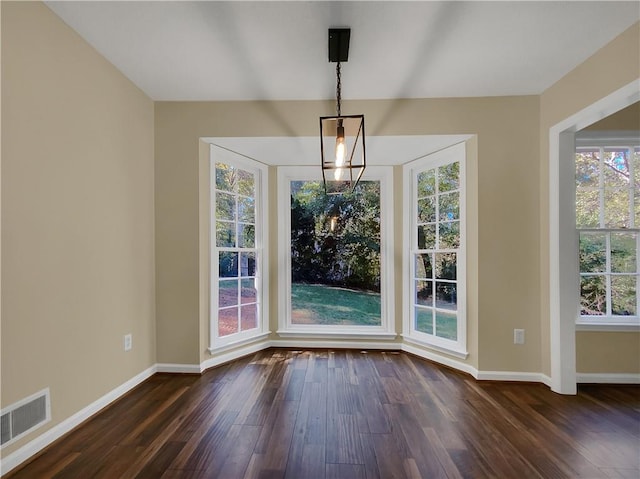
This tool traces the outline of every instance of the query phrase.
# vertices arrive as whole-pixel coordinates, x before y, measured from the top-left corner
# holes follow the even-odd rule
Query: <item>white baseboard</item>
[[[256,352],[269,348],[271,345],[269,341],[261,341],[243,346],[231,351],[220,354],[206,360],[200,364],[200,370],[204,371],[211,368]]]
[[[202,372],[201,365],[197,364],[184,364],[162,363],[158,363],[156,366],[156,372],[161,373],[171,373],[194,374],[199,374]]]
[[[315,340],[301,342],[300,340],[274,340],[270,341],[270,347],[294,348],[301,349],[307,348],[348,349],[388,350],[393,351],[400,350],[400,343],[370,342],[355,339],[339,341],[328,339],[319,339]]]
[[[577,383],[606,384],[640,384],[640,374],[628,373],[623,374],[619,373],[576,373],[576,379]]]
[[[507,371],[478,371],[477,374],[476,379],[480,380],[497,381],[534,382],[541,383],[545,383],[544,375],[540,373]]]
[[[36,454],[53,442],[72,430],[93,415],[111,403],[119,398],[139,384],[156,373],[156,366],[154,365],[145,370],[111,391],[89,405],[45,432],[12,453],[1,459],[0,464],[0,475],[4,475]]]
[[[423,349],[405,343],[400,345],[400,349],[420,357],[452,368],[469,374],[476,379],[478,372],[476,368],[470,365],[452,358],[447,357],[443,355]]]

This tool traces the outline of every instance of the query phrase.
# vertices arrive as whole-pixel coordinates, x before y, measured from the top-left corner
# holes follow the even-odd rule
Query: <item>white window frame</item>
[[[210,237],[210,322],[209,350],[211,353],[238,346],[266,338],[269,334],[269,308],[268,233],[268,166],[259,162],[234,153],[211,144],[210,151]],[[255,247],[250,249],[256,252],[256,274],[257,328],[220,337],[217,321],[218,303],[218,282],[219,278],[218,249],[216,245],[216,199],[215,194],[216,176],[215,163],[223,163],[231,165],[254,174],[255,182]]]
[[[576,233],[575,254],[579,256],[579,240],[581,232],[601,233],[606,235],[606,271],[599,273],[581,273],[578,266],[578,275],[576,279],[576,288],[578,292],[578,300],[576,316],[576,329],[589,331],[623,331],[627,330],[636,331],[640,329],[640,294],[636,293],[636,315],[632,316],[607,315],[593,316],[580,315],[580,286],[581,276],[602,275],[606,276],[607,292],[607,310],[611,311],[611,296],[610,279],[617,274],[611,272],[610,241],[610,234],[617,232],[636,232],[636,275],[640,274],[640,225],[634,224],[633,205],[633,181],[630,186],[630,202],[631,228],[610,228],[602,227],[580,228],[575,224]],[[633,132],[618,132],[586,131],[576,134],[575,140],[576,152],[581,148],[600,148],[600,171],[604,160],[603,150],[607,148],[625,148],[632,151],[640,145],[640,134]],[[603,225],[603,195],[600,193],[600,225]],[[632,161],[630,165],[630,177],[634,178],[634,166]],[[599,190],[605,187],[601,171]],[[574,199],[576,196],[576,186],[574,181]],[[575,172],[575,161],[573,169]]]
[[[380,214],[381,302],[381,324],[377,326],[306,325],[291,323],[291,209],[290,186],[292,181],[322,181],[321,169],[317,167],[297,166],[282,166],[277,168],[278,210],[278,230],[279,234],[278,255],[278,306],[279,314],[277,334],[286,338],[366,339],[390,340],[395,338],[394,289],[393,208],[393,166],[367,166],[361,179],[363,181],[380,181]]]
[[[404,246],[403,251],[403,285],[404,297],[403,306],[403,338],[407,342],[430,348],[463,359],[467,358],[467,305],[466,246],[466,143],[460,143],[403,165],[403,209],[406,213],[403,217]],[[421,172],[449,164],[458,162],[460,166],[459,210],[460,244],[457,253],[457,335],[456,341],[415,330],[415,312],[413,306],[415,294],[415,264],[414,257],[418,253],[417,236],[417,176]]]

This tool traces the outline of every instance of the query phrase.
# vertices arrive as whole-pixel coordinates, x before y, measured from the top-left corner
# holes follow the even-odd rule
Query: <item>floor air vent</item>
[[[48,388],[3,409],[0,413],[0,445],[4,446],[9,443],[30,432],[50,420],[50,394]]]

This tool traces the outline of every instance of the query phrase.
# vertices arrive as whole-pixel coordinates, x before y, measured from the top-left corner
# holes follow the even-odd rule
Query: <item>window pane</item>
[[[598,316],[606,314],[606,285],[605,276],[585,276],[581,277],[580,292],[581,299],[580,303],[581,315],[590,316]]]
[[[630,174],[630,167],[628,154],[628,150],[623,148],[605,148],[604,163],[604,173],[605,187],[616,187],[627,188],[629,184]]]
[[[630,226],[629,196],[629,189],[611,189],[605,188],[604,193],[604,207],[605,227],[613,228],[628,227]]]
[[[252,224],[239,224],[238,239],[238,247],[243,248],[255,248],[255,226]]]
[[[418,331],[429,334],[433,334],[433,308],[415,307],[415,329]]]
[[[439,221],[448,221],[455,220],[459,219],[459,193],[455,192],[439,196]]]
[[[426,197],[428,198],[418,199],[418,223],[426,223],[435,222],[436,218],[434,197]]]
[[[241,307],[241,330],[244,331],[257,328],[257,304],[252,304],[250,305],[245,305]]]
[[[253,198],[243,197],[238,197],[238,221],[242,222],[251,223],[255,223],[255,202]]]
[[[635,228],[640,228],[640,183],[634,193],[634,209],[635,213],[634,222]]]
[[[439,223],[438,227],[439,231],[439,245],[441,249],[457,249],[460,245],[460,241],[459,222],[456,221],[452,222]]]
[[[453,310],[457,310],[457,287],[456,283],[452,283],[436,282],[436,308],[446,309]]]
[[[238,332],[238,307],[233,307],[231,308],[223,309],[218,311],[218,335],[221,337],[236,333]]]
[[[457,314],[439,311],[436,311],[436,331],[435,336],[443,338],[453,340],[457,340]]]
[[[636,256],[636,233],[611,233],[611,241],[610,245],[611,249],[611,272],[618,273],[631,273],[636,272],[637,267]]]
[[[415,304],[426,306],[433,306],[433,281],[419,281],[419,280],[415,282],[416,297],[415,300]]]
[[[255,285],[255,279],[242,279],[241,282],[241,304],[251,303],[255,303],[257,296],[257,291]]]
[[[640,191],[640,147],[635,147],[633,155],[633,168],[634,172],[633,179],[633,185],[636,191]]]
[[[428,225],[419,225],[417,229],[418,231],[418,249],[435,249],[436,224],[430,224]]]
[[[240,276],[246,277],[247,276],[255,276],[256,270],[256,256],[254,252],[241,252],[240,255]]]
[[[380,326],[382,319],[380,288],[381,275],[380,230],[381,223],[380,210],[380,181],[360,181],[354,191],[336,195],[325,195],[323,183],[319,181],[301,181],[291,182],[291,320],[293,324],[309,324],[369,326]]]
[[[238,169],[237,172],[238,181],[237,182],[238,186],[237,190],[239,194],[246,196],[253,197],[255,196],[254,191],[254,176],[252,173],[242,170]]]
[[[585,233],[581,232],[579,236],[579,249],[580,271],[584,273],[591,272],[606,272],[606,234],[602,233]]]
[[[637,301],[636,296],[637,292],[636,288],[637,284],[637,280],[635,275],[625,275],[623,276],[612,276],[611,281],[612,314],[625,316],[634,315],[637,313],[636,309]]]
[[[433,255],[429,254],[416,254],[415,272],[416,278],[424,278],[429,279],[433,277],[433,273],[432,260]]]
[[[599,187],[599,169],[600,165],[599,158],[599,149],[594,150],[582,150],[576,153],[576,187]]]
[[[236,173],[235,167],[221,163],[216,163],[216,188],[220,190],[228,191],[233,192],[235,188],[235,181]]]
[[[220,280],[218,287],[219,294],[218,295],[218,307],[223,308],[236,305],[238,304],[238,284],[237,280]]]
[[[417,183],[418,185],[417,190],[417,196],[422,197],[435,194],[435,170],[430,170],[418,174]]]
[[[435,277],[438,279],[444,279],[455,280],[457,273],[456,253],[435,253]]]
[[[600,207],[599,190],[590,190],[578,189],[576,192],[576,223],[577,227],[599,227],[599,215]]]
[[[221,220],[235,221],[235,195],[220,192],[216,192],[216,219]]]
[[[441,167],[438,169],[439,191],[442,192],[454,190],[459,188],[459,163],[455,162]]]
[[[219,252],[219,278],[238,277],[238,253],[234,252]]]
[[[235,247],[235,223],[232,222],[216,221],[216,247]]]

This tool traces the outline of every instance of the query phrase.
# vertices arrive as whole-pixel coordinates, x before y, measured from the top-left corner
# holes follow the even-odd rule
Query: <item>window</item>
[[[465,263],[465,145],[461,144],[404,165],[405,185],[411,185],[405,189],[405,222],[406,244],[405,265],[406,269],[405,332],[406,338],[466,358],[466,325],[465,306],[466,300]]]
[[[282,336],[308,337],[351,337],[387,339],[393,338],[392,240],[389,229],[392,168],[383,167],[369,167],[353,192],[326,196],[319,169],[303,167],[280,167],[278,171],[279,211],[285,213],[279,216],[280,237],[286,239],[279,244],[281,293],[279,310],[284,312],[280,320],[278,333]]]
[[[578,235],[580,308],[578,324],[634,324],[640,322],[638,314],[639,306],[638,299],[640,235],[640,148],[638,139],[578,137],[576,141],[575,168],[576,174],[576,226]]]
[[[266,331],[266,300],[267,296],[264,252],[266,236],[261,215],[266,211],[266,197],[262,185],[266,183],[267,169],[258,163],[242,158],[212,146],[211,165],[211,348],[216,349],[229,344],[254,338]]]

